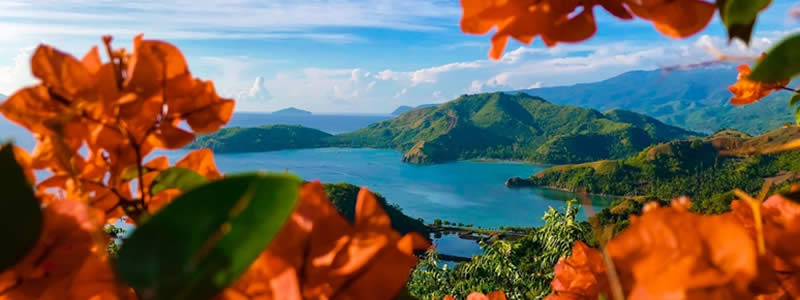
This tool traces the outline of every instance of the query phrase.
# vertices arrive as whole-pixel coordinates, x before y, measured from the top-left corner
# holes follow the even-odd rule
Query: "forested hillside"
[[[605,160],[579,164],[557,166],[543,171],[527,179],[512,178],[507,184],[513,186],[535,185],[575,191],[583,189],[590,193],[631,196],[643,196],[666,201],[678,196],[685,195],[691,197],[696,209],[707,212],[721,212],[728,209],[728,204],[734,197],[731,191],[736,187],[749,192],[759,191],[765,179],[769,178],[775,185],[785,185],[800,179],[800,152],[784,152],[770,155],[752,154],[753,146],[757,145],[763,149],[773,145],[779,145],[793,139],[800,138],[800,126],[787,126],[753,138],[744,133],[725,129],[707,138],[676,141],[649,147],[635,156],[621,160]]]

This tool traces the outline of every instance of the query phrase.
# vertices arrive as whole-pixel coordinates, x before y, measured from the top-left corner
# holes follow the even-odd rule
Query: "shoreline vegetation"
[[[578,192],[584,189],[588,193],[621,198],[644,197],[665,202],[675,197],[683,195],[693,198],[693,210],[717,213],[727,211],[730,201],[734,199],[733,188],[739,188],[747,192],[759,191],[766,179],[778,190],[800,180],[800,153],[786,152],[774,154],[762,154],[752,151],[753,145],[761,145],[763,150],[800,137],[800,126],[788,125],[755,137],[733,130],[721,130],[708,137],[674,141],[649,147],[636,155],[620,160],[605,160],[586,163],[558,165],[541,171],[528,178],[510,178],[505,185],[511,187],[529,187],[557,189],[569,192]]]

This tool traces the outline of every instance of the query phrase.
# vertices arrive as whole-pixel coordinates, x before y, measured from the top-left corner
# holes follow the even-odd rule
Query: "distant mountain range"
[[[241,152],[337,146],[347,147],[391,148],[406,152],[404,161],[423,164],[469,159],[507,159],[553,163],[567,163],[628,157],[650,145],[699,134],[664,124],[657,120],[640,114],[619,110],[602,113],[596,110],[552,104],[540,98],[521,94],[491,93],[489,94],[465,95],[439,106],[415,109],[390,120],[376,123],[356,131],[332,136],[312,129],[296,126],[272,126],[246,129],[238,128],[224,129],[217,133],[199,137],[193,146],[207,146],[218,152]]]
[[[736,82],[737,74],[735,65],[725,65],[685,70],[665,71],[660,69],[649,71],[634,71],[625,73],[603,81],[565,86],[532,89],[517,91],[544,98],[555,104],[573,105],[597,109],[603,111],[611,109],[624,109],[648,115],[671,125],[708,133],[724,128],[733,128],[753,134],[757,134],[780,127],[785,123],[794,121],[793,111],[787,108],[789,92],[774,93],[757,103],[745,106],[733,106],[728,102],[732,95],[726,88]]]
[[[412,110],[415,109],[423,108],[432,107],[438,106],[440,104],[424,104],[415,107],[409,106],[404,105],[397,108],[390,114],[393,115],[399,115]]]
[[[310,115],[313,113],[312,112],[295,108],[294,107],[291,107],[287,108],[272,112],[272,114],[281,115]]]

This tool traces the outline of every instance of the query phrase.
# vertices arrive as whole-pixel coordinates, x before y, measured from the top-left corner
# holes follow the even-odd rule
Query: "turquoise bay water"
[[[393,150],[324,148],[256,153],[216,154],[215,159],[220,170],[226,173],[253,171],[291,172],[307,180],[318,180],[331,183],[346,182],[366,187],[385,196],[389,202],[399,205],[407,215],[423,219],[429,224],[436,218],[484,227],[513,226],[542,226],[541,217],[550,206],[561,210],[567,200],[576,197],[571,193],[537,188],[508,189],[503,184],[508,178],[516,176],[525,177],[542,170],[545,166],[508,162],[488,162],[466,161],[424,166],[402,163],[402,153]],[[253,113],[237,113],[228,126],[255,126],[271,124],[298,124],[335,134],[354,130],[388,118],[384,115],[336,115],[282,116]],[[482,252],[475,241],[459,239],[456,235],[446,235],[433,241],[441,253],[462,256],[469,256]],[[35,142],[27,131],[0,118],[0,139],[12,138],[19,145],[31,151]],[[163,152],[174,163],[186,154],[187,150]],[[593,201],[596,208],[606,207],[610,198],[594,197]],[[581,219],[586,216],[581,212]]]
[[[259,170],[277,172],[289,171],[307,180],[319,180],[327,183],[346,182],[366,187],[386,197],[389,202],[399,205],[408,216],[423,219],[430,224],[435,218],[486,227],[497,227],[501,225],[524,226],[537,226],[542,224],[541,216],[551,206],[559,209],[566,205],[564,201],[575,197],[573,193],[535,188],[509,189],[503,185],[506,179],[515,176],[528,176],[542,170],[543,166],[506,162],[480,162],[466,161],[424,166],[402,163],[402,153],[393,150],[371,149],[324,148],[255,153],[216,154],[215,159],[219,169],[227,173]],[[181,150],[168,153],[171,161],[175,161],[184,155],[187,151]],[[595,205],[599,208],[607,206],[608,198],[594,197]]]

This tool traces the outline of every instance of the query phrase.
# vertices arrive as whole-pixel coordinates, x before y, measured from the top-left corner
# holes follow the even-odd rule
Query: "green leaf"
[[[798,106],[795,111],[795,116],[797,125],[798,124],[800,124],[800,106]]]
[[[297,200],[301,179],[290,175],[276,174],[254,174],[233,176],[198,187],[180,196],[135,230],[123,245],[118,254],[117,268],[123,279],[141,295],[148,295],[147,299],[207,299],[211,298],[237,279],[269,244],[289,216]]]
[[[799,102],[800,102],[800,93],[795,93],[793,97],[791,98],[789,102],[789,106],[791,107],[795,105]]]
[[[757,63],[749,77],[751,81],[772,82],[790,79],[800,73],[800,32],[783,40],[776,46],[767,52],[767,56]]]
[[[12,144],[5,144],[0,151],[0,191],[2,191],[2,200],[0,200],[0,240],[2,244],[0,248],[0,273],[7,268],[13,266],[20,260],[35,246],[42,229],[42,214],[39,202],[36,198],[22,168],[15,159]]]
[[[753,27],[760,11],[771,3],[771,0],[725,0],[716,2],[720,10],[720,15],[723,22],[728,30],[729,39],[738,38],[749,44]]]
[[[179,167],[171,167],[159,173],[153,181],[150,188],[151,195],[155,195],[164,190],[171,188],[175,188],[185,192],[209,182],[208,179],[191,169]]]

